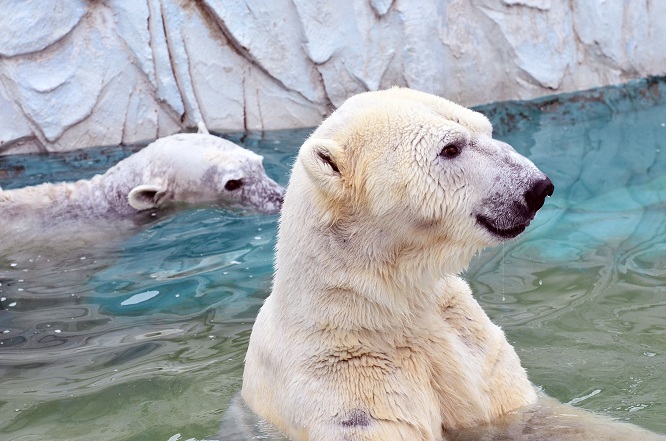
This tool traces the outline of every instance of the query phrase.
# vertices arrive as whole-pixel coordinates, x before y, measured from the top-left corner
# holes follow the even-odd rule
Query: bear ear
[[[199,121],[197,125],[198,130],[197,133],[200,134],[204,134],[208,135],[209,133],[209,132],[204,122],[203,121]]]
[[[143,184],[135,187],[128,193],[128,202],[133,208],[140,211],[155,208],[162,202],[166,193],[166,190],[163,186],[155,184]]]
[[[342,182],[341,163],[343,155],[342,149],[338,143],[332,140],[326,139],[312,139],[306,141],[302,149],[301,160],[304,167],[310,178],[322,188],[332,190],[339,188]]]

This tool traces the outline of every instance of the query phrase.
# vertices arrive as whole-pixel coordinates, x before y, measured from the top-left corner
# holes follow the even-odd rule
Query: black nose
[[[546,197],[552,195],[554,190],[554,185],[547,176],[545,179],[539,180],[533,183],[530,189],[525,192],[525,198],[527,206],[530,211],[535,213],[537,211],[543,206]]]

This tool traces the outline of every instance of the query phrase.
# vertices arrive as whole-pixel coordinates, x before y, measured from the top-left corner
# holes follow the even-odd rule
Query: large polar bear
[[[13,223],[25,216],[40,217],[50,224],[59,220],[76,218],[126,216],[142,211],[164,207],[174,203],[193,203],[216,202],[228,207],[247,208],[266,213],[274,213],[280,210],[284,189],[267,176],[262,165],[262,157],[227,140],[209,134],[205,126],[200,122],[198,133],[172,135],[157,140],[138,152],[124,159],[103,174],[75,182],[50,183],[10,190],[0,190],[0,222]]]
[[[406,88],[359,94],[345,102],[304,143],[294,165],[281,214],[273,289],[260,311],[251,334],[243,378],[242,397],[250,408],[295,441],[409,441],[453,439],[596,439],[584,431],[599,433],[598,439],[627,439],[631,436],[654,436],[636,427],[589,415],[589,423],[577,417],[587,414],[538,395],[501,329],[490,321],[459,274],[478,250],[518,236],[528,225],[553,189],[551,181],[525,158],[503,142],[492,139],[492,128],[485,116],[438,97]]]

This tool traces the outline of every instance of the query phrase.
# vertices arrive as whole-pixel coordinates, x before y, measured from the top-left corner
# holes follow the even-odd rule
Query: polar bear
[[[222,205],[237,208],[248,208],[265,213],[276,213],[281,207],[283,188],[267,176],[262,165],[262,157],[229,141],[209,134],[204,124],[199,123],[199,133],[177,134],[159,139],[138,152],[122,160],[103,174],[75,182],[50,183],[10,190],[0,190],[0,221],[9,223],[26,216],[40,217],[50,223],[65,219],[99,217],[126,216],[142,211],[164,207],[174,203],[193,203],[218,202]]]
[[[471,439],[596,439],[584,433],[588,426],[605,432],[597,439],[626,439],[652,435],[634,426],[617,423],[585,424],[574,416],[585,413],[539,396],[500,327],[493,324],[474,298],[467,284],[458,275],[477,251],[516,237],[525,230],[554,188],[552,182],[529,161],[506,144],[492,138],[492,126],[483,115],[435,96],[402,87],[368,92],[350,98],[315,130],[302,146],[293,167],[280,218],[273,287],[254,324],[246,357],[241,396],[249,408],[294,441],[365,441]]]

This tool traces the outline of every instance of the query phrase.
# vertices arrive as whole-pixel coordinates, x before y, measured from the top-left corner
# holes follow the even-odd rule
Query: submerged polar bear
[[[14,222],[18,217],[38,215],[49,222],[72,218],[93,217],[127,216],[141,211],[163,207],[173,203],[193,203],[218,202],[226,207],[249,208],[266,213],[274,213],[280,210],[284,190],[265,173],[260,156],[231,142],[209,134],[204,125],[200,122],[198,134],[178,134],[159,139],[138,152],[124,159],[103,174],[75,182],[49,183],[23,188],[0,191],[0,221]]]
[[[242,397],[249,408],[295,441],[364,441],[468,439],[623,439],[654,436],[639,428],[615,422],[539,397],[501,329],[492,323],[475,300],[467,284],[457,276],[478,250],[518,236],[528,225],[553,189],[551,181],[524,157],[502,142],[492,139],[492,128],[486,117],[441,98],[408,89],[398,88],[356,95],[343,104],[304,142],[294,166],[281,214],[273,290],[260,311],[252,331],[243,378]]]

